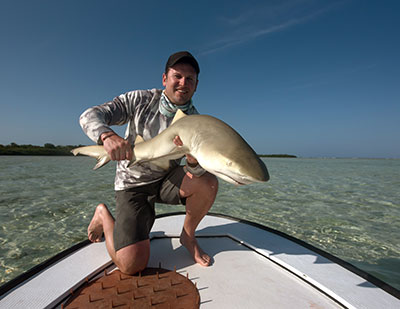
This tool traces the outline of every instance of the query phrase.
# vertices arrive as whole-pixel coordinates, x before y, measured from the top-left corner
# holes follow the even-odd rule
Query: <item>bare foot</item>
[[[107,207],[103,204],[99,204],[96,208],[92,219],[88,227],[88,239],[92,242],[100,242],[102,238],[103,230],[103,226],[102,217],[101,213],[104,211],[108,211]]]
[[[211,262],[211,258],[201,249],[197,242],[196,238],[191,239],[183,229],[180,238],[180,243],[184,246],[185,246],[193,258],[195,262],[203,266],[209,266]]]

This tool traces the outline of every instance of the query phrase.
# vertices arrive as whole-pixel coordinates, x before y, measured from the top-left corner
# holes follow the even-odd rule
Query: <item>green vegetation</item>
[[[67,156],[72,155],[71,150],[74,148],[82,146],[83,145],[75,146],[71,145],[63,146],[56,146],[50,143],[43,144],[45,146],[25,145],[19,145],[15,143],[10,144],[5,146],[0,144],[0,155],[32,155],[55,156]]]
[[[296,158],[298,157],[294,155],[284,154],[260,154],[259,157],[263,157],[278,158]]]
[[[71,150],[78,147],[82,147],[84,145],[74,145],[60,146],[56,146],[50,143],[43,144],[45,146],[25,145],[19,145],[15,143],[10,144],[5,146],[0,144],[0,155],[32,155],[55,156],[68,156],[72,155]],[[259,154],[260,157],[281,158],[298,158],[294,155],[282,154]]]

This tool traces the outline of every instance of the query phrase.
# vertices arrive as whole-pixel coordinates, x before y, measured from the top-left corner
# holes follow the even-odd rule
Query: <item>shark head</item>
[[[213,174],[226,181],[236,185],[245,185],[257,182],[265,182],[269,180],[269,173],[263,161],[257,155],[240,157],[238,156],[231,156],[221,153],[214,153],[214,156],[207,156],[200,158],[199,164],[204,168]]]

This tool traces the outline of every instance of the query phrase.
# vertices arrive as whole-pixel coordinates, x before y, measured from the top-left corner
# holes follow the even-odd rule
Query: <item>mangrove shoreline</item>
[[[73,155],[70,151],[75,148],[84,146],[86,145],[72,145],[60,146],[62,145],[55,146],[54,144],[48,143],[44,144],[44,146],[38,146],[29,144],[27,145],[19,145],[15,143],[10,144],[5,146],[0,144],[0,155],[20,155],[43,156],[69,156]],[[282,154],[259,154],[260,157],[279,158],[298,158],[294,155]]]

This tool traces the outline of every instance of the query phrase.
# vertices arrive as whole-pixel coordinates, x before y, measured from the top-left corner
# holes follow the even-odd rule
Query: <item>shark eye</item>
[[[228,166],[232,166],[232,161],[227,161],[226,164]]]

